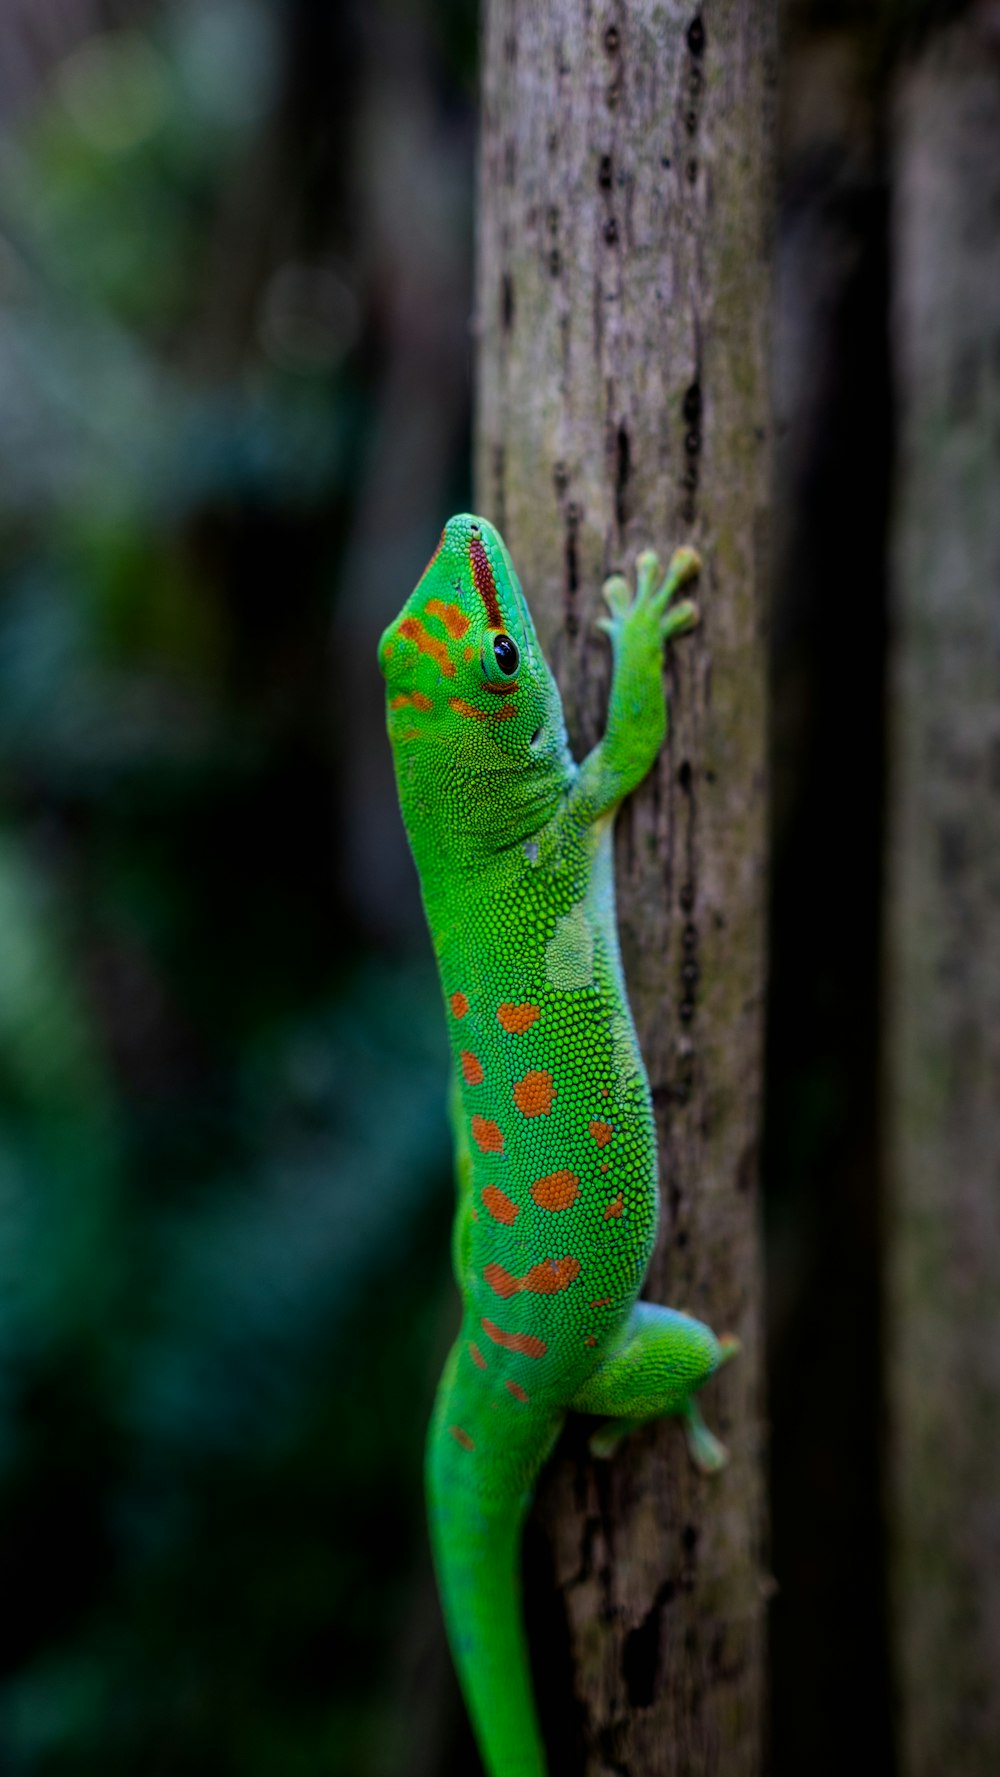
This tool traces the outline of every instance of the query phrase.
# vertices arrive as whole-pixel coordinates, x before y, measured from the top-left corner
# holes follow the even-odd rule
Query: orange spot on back
[[[521,1402],[528,1402],[529,1397],[526,1391],[515,1381],[511,1379],[506,1379],[505,1384],[506,1388],[514,1398]]]
[[[446,604],[437,598],[432,598],[426,605],[427,614],[439,619],[449,634],[456,640],[461,640],[467,632],[471,623],[459,606],[453,603]]]
[[[516,1106],[526,1118],[547,1114],[550,1110],[555,1091],[554,1082],[550,1073],[543,1070],[532,1070],[513,1086],[513,1094]]]
[[[518,1293],[521,1287],[520,1280],[508,1272],[497,1263],[490,1263],[485,1266],[483,1274],[485,1280],[496,1294],[506,1299]]]
[[[438,638],[430,634],[421,620],[417,618],[407,618],[399,626],[399,634],[414,642],[420,651],[425,653],[435,660],[443,677],[454,677],[455,667],[449,656],[446,645]]]
[[[613,1127],[607,1123],[599,1120],[590,1122],[588,1126],[589,1132],[599,1147],[604,1147],[611,1140],[614,1133]]]
[[[465,994],[460,991],[456,991],[450,997],[449,1005],[453,1015],[456,1019],[462,1019],[467,1015],[469,1008],[469,1002]]]
[[[600,1165],[599,1169],[602,1174],[607,1173],[609,1169],[609,1163],[606,1161],[602,1161]]]
[[[592,1308],[597,1308],[610,1305],[611,1299],[606,1297],[593,1301],[588,1305]]]
[[[453,1425],[448,1428],[451,1435],[462,1448],[468,1451],[474,1450],[475,1446],[474,1441],[464,1429],[456,1425]]]
[[[519,1293],[542,1294],[555,1294],[569,1288],[579,1274],[580,1262],[571,1254],[559,1260],[549,1259],[532,1266],[521,1278],[512,1274],[497,1263],[486,1264],[483,1273],[484,1279],[498,1296],[506,1300]]]
[[[465,648],[463,657],[466,662],[470,662],[475,657],[475,649],[470,645]]]
[[[568,1255],[558,1261],[550,1259],[532,1267],[522,1281],[521,1288],[528,1293],[547,1294],[559,1293],[570,1287],[580,1273],[580,1261],[574,1256]]]
[[[546,1342],[536,1335],[530,1334],[508,1332],[500,1328],[487,1318],[482,1318],[481,1326],[489,1339],[502,1347],[531,1358],[539,1359],[545,1355],[548,1348]]]
[[[512,1225],[519,1213],[519,1206],[511,1201],[503,1191],[491,1184],[482,1188],[481,1196],[484,1206],[495,1219],[505,1225]]]
[[[484,1078],[484,1070],[478,1058],[470,1051],[462,1050],[460,1056],[460,1065],[465,1082],[470,1085],[476,1085],[481,1084]]]
[[[476,1366],[481,1370],[487,1370],[487,1362],[478,1347],[474,1342],[470,1342],[468,1348],[469,1355]]]
[[[604,1213],[604,1219],[616,1219],[622,1215],[624,1204],[623,1196],[620,1192],[617,1197],[609,1204]]]
[[[503,1029],[511,1034],[521,1034],[529,1029],[541,1015],[540,1007],[531,1003],[522,1003],[518,1004],[505,1002],[498,1006],[496,1016]]]
[[[471,1129],[473,1140],[482,1153],[502,1153],[504,1149],[504,1140],[502,1132],[496,1122],[476,1114],[471,1118]]]
[[[570,1207],[579,1195],[579,1179],[575,1174],[567,1169],[562,1169],[535,1181],[531,1188],[531,1195],[534,1201],[539,1207],[552,1212],[557,1212]]]
[[[586,1346],[596,1346],[597,1341],[595,1336],[591,1335],[586,1338],[584,1342]]]

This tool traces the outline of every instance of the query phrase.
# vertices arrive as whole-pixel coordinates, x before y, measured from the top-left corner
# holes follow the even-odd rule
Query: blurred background
[[[470,322],[478,15],[465,0],[3,0],[0,21],[0,1590],[0,1769],[14,1777],[454,1776],[476,1770],[441,1637],[423,1532],[420,1474],[423,1425],[455,1316],[447,1256],[451,1198],[443,1021],[392,788],[374,641],[418,576],[446,514],[469,504]],[[906,8],[800,2],[786,9],[777,255],[772,945],[766,1157],[774,1574],[772,1772],[895,1769],[882,1454],[879,1070],[887,543],[896,431],[891,382],[887,106]]]

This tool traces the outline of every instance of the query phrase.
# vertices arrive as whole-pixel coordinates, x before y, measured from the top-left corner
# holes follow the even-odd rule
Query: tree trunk
[[[639,547],[695,542],[705,563],[698,595],[703,625],[670,655],[672,736],[650,779],[622,813],[618,833],[619,912],[626,972],[659,1122],[664,1215],[646,1293],[741,1335],[743,1354],[705,1393],[704,1411],[732,1449],[731,1466],[713,1482],[692,1472],[675,1426],[636,1434],[606,1471],[587,1462],[580,1428],[572,1428],[544,1485],[525,1577],[541,1614],[552,1588],[532,1578],[551,1564],[565,1613],[535,1650],[540,1706],[554,1771],[740,1777],[760,1769],[763,1655],[760,1255],[757,1220],[765,872],[765,556],[769,412],[766,340],[770,277],[773,8],[764,0],[611,4],[599,14],[582,0],[553,0],[545,7],[492,0],[486,15],[478,270],[479,404],[476,444],[477,503],[507,538],[559,681],[577,753],[593,745],[604,723],[610,661],[594,625],[604,575],[630,566]]]
[[[903,1727],[903,1768],[909,1777],[986,1777],[1000,1769],[1000,863],[1000,37],[994,9],[982,7],[936,38],[900,78],[894,118],[896,370],[900,414],[890,711],[891,803],[888,898],[889,986],[887,1129],[894,1222],[890,1269],[890,1375],[894,1411],[892,1522],[897,1532],[895,1606]]]

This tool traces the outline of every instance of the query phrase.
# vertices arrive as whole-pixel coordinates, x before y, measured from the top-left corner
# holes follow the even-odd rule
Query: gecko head
[[[450,519],[422,576],[398,617],[384,632],[379,645],[379,663],[386,680],[389,730],[394,750],[424,743],[448,751],[474,770],[527,765],[565,747],[560,698],[542,653],[510,556],[497,530],[486,519],[463,513]]]

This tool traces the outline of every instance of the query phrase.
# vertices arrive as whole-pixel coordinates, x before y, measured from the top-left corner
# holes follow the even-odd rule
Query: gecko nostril
[[[532,735],[529,745],[533,748],[537,745],[541,738],[543,733],[543,729],[540,725]]]

